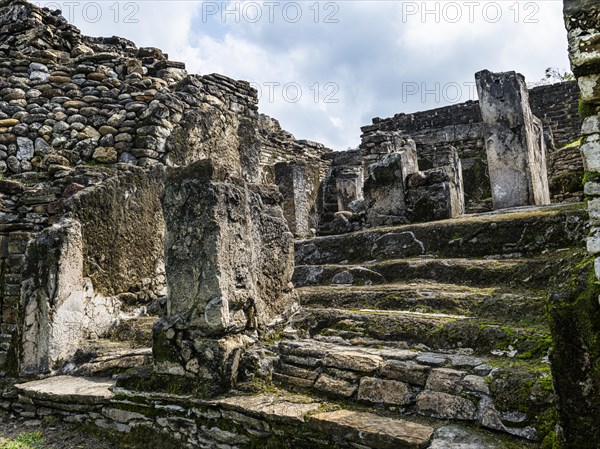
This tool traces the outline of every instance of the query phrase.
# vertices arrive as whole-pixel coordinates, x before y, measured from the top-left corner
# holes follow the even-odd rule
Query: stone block
[[[583,156],[584,166],[585,170],[591,172],[600,172],[600,141],[587,141],[581,145],[580,150]]]
[[[321,375],[317,380],[314,386],[317,389],[334,395],[338,395],[347,398],[352,396],[357,390],[357,386],[349,382],[343,380],[335,379],[331,377],[325,375]]]
[[[448,393],[459,393],[464,389],[461,381],[467,373],[462,371],[444,368],[437,368],[432,370],[427,381],[426,388],[432,390]]]
[[[414,402],[414,396],[408,384],[394,380],[372,378],[370,377],[363,377],[360,381],[357,398],[364,401],[375,403],[381,403],[389,405],[407,405]]]
[[[409,361],[388,360],[381,368],[381,373],[384,377],[420,386],[425,386],[431,367],[413,362]]]
[[[437,392],[425,390],[417,396],[417,412],[422,415],[442,419],[471,420],[475,420],[477,408],[469,399],[441,392]]]
[[[600,118],[596,115],[595,115],[584,118],[581,131],[582,135],[588,135],[598,133],[600,133]]]
[[[337,197],[338,211],[350,211],[350,203],[356,200],[363,200],[363,191],[364,177],[362,167],[343,166],[335,168],[335,176]]]
[[[584,194],[590,196],[600,196],[600,183],[596,182],[587,182],[584,186]]]
[[[318,229],[318,211],[317,203],[320,181],[319,167],[290,162],[291,163],[281,163],[275,164],[275,181],[283,197],[283,201],[282,205],[284,214],[291,232],[298,238],[307,238],[313,235],[313,229]]]
[[[319,431],[336,436],[337,438],[350,441],[353,447],[367,447],[375,449],[421,449],[427,447],[430,441],[433,431],[431,427],[402,420],[380,416],[370,413],[342,410],[331,412],[321,413],[311,416],[310,426]]]
[[[594,198],[588,202],[588,209],[590,220],[591,226],[596,226],[600,225],[600,198]]]
[[[409,178],[408,183],[409,188],[407,202],[409,210],[407,215],[411,222],[423,222],[453,218],[463,215],[465,211],[464,191],[461,162],[456,149],[450,146],[436,151],[437,157],[435,162],[441,164],[434,168],[414,174]]]
[[[546,152],[543,128],[540,120],[533,115],[530,108],[528,91],[523,76],[514,72],[494,73],[484,70],[475,74],[483,123],[494,208],[499,209],[529,205],[541,205],[550,203],[546,164]]]
[[[378,370],[384,360],[379,356],[362,353],[355,351],[337,351],[328,353],[323,361],[323,365],[340,369],[364,372],[372,372]]]
[[[408,177],[418,171],[416,148],[412,141],[394,152],[385,154],[376,161],[368,166],[368,175],[364,186],[365,206],[367,213],[367,222],[373,226],[388,225],[406,222],[407,207],[406,200],[407,185]]]
[[[586,240],[587,251],[591,254],[594,255],[600,254],[600,228],[592,228],[590,234]]]
[[[269,197],[269,191],[258,188],[254,191],[242,181],[217,182],[210,180],[216,176],[211,162],[203,161],[187,169],[173,169],[167,177],[163,202],[166,229],[165,260],[168,289],[168,318],[181,320],[189,326],[206,335],[216,335],[264,326],[290,306],[290,288],[293,269],[293,237],[288,228],[276,198]]]
[[[600,103],[600,74],[589,74],[578,78],[578,84],[580,89],[581,101],[585,103]]]

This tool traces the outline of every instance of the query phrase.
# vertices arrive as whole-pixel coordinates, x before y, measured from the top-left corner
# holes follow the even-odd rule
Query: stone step
[[[320,307],[322,308],[303,308],[293,316],[290,325],[299,336],[308,337],[322,341],[340,342],[345,344],[363,346],[393,345],[398,348],[412,349],[425,347],[432,350],[451,349],[468,349],[478,355],[507,355],[525,360],[530,359],[540,360],[546,356],[551,344],[551,338],[547,324],[529,327],[510,326],[505,323],[497,324],[485,320],[456,315],[395,311],[382,311],[366,309],[350,310]]]
[[[115,384],[114,380],[107,378],[90,378],[67,376],[57,376],[15,385],[16,391],[22,395],[32,400],[45,401],[50,401],[55,403],[70,404],[98,404],[105,403],[114,396],[111,390]]]
[[[289,342],[281,342],[277,347],[280,359],[273,377],[278,384],[308,392],[324,398],[345,401],[349,404],[383,408],[398,416],[416,415],[440,419],[472,422],[484,427],[535,440],[542,429],[544,418],[553,405],[553,396],[549,365],[520,364],[483,357],[477,357],[455,353],[435,353],[387,348],[350,347],[309,340]]]
[[[444,259],[420,258],[401,259],[367,263],[360,265],[296,265],[293,278],[294,286],[299,287],[322,285],[351,285],[358,286],[408,282],[417,282],[425,280],[462,285],[488,287],[495,286],[525,288],[544,288],[550,279],[556,272],[556,259],[552,257],[540,257],[532,259]]]
[[[428,255],[451,258],[505,255],[533,255],[558,249],[584,246],[584,240],[588,232],[586,221],[587,214],[584,203],[538,207],[519,208],[497,212],[465,216],[460,218],[435,222],[372,229],[341,235],[320,237],[296,242],[296,265],[314,265],[348,263],[360,263],[370,260],[383,260]]]
[[[13,412],[24,417],[35,418],[54,416],[69,422],[77,422],[113,432],[113,438],[119,433],[123,435],[142,428],[136,435],[140,439],[145,433],[147,439],[157,441],[161,434],[178,433],[178,440],[195,447],[237,447],[241,449],[276,447],[301,447],[305,449],[324,449],[333,447],[361,449],[507,449],[506,445],[494,433],[458,423],[452,424],[427,417],[416,416],[398,417],[374,412],[370,406],[355,405],[350,409],[344,409],[340,403],[324,402],[317,397],[302,395],[279,389],[275,391],[249,394],[234,391],[226,397],[203,401],[191,397],[125,390],[115,387],[115,380],[103,378],[77,378],[69,376],[59,376],[16,385],[19,402],[12,405]],[[534,448],[526,440],[513,439],[512,443],[522,448]]]
[[[546,323],[546,292],[497,288],[477,288],[448,284],[442,284],[429,281],[420,282],[363,286],[319,286],[305,287],[297,289],[301,305],[308,307],[329,307],[347,309],[362,309],[408,311],[451,314],[478,317],[505,323],[526,325]]]
[[[107,377],[122,373],[132,368],[152,364],[152,347],[141,347],[134,342],[123,341],[125,342],[104,339],[86,342],[76,356],[74,361],[70,362],[63,368],[63,372],[71,375],[92,377],[105,376]]]

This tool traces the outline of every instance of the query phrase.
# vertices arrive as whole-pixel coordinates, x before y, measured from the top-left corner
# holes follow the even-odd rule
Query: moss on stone
[[[578,110],[579,114],[582,119],[596,114],[597,110],[597,106],[591,103],[586,103],[581,100],[579,101]]]
[[[559,273],[548,303],[548,313],[554,344],[551,360],[554,383],[558,397],[559,422],[563,432],[563,437],[552,442],[553,446],[568,449],[578,449],[597,448],[597,443],[600,439],[600,356],[600,305],[598,300],[600,293],[600,287],[595,275],[593,258],[587,258],[581,262],[577,271]]]

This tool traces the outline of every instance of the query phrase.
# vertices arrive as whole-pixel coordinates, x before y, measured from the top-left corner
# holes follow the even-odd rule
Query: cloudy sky
[[[283,127],[298,137],[319,141],[337,150],[357,146],[360,141],[360,126],[371,123],[371,118],[428,109],[476,98],[472,74],[481,69],[496,71],[515,70],[524,74],[528,81],[539,81],[548,67],[567,68],[566,33],[563,26],[560,0],[530,1],[507,0],[453,1],[348,0],[336,1],[157,1],[72,1],[66,2],[34,1],[37,5],[62,8],[65,16],[88,35],[118,35],[132,40],[139,46],[159,47],[168,53],[171,59],[185,62],[189,72],[204,74],[216,72],[238,79],[249,80],[260,92],[260,111],[279,119]]]

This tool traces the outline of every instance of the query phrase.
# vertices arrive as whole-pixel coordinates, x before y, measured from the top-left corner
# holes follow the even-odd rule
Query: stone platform
[[[24,410],[37,417],[56,415],[66,420],[84,423],[125,434],[145,432],[148,437],[164,432],[172,436],[171,447],[232,448],[268,447],[321,448],[340,447],[382,449],[419,449],[423,448],[448,449],[503,449],[507,446],[492,434],[461,425],[447,425],[441,422],[431,422],[421,419],[398,419],[363,408],[344,409],[334,403],[327,404],[305,395],[295,394],[279,389],[272,392],[250,394],[238,393],[206,402],[191,397],[154,393],[138,393],[116,388],[114,380],[61,376],[15,385],[20,400],[12,406],[12,411]],[[154,435],[151,430],[160,432]]]

